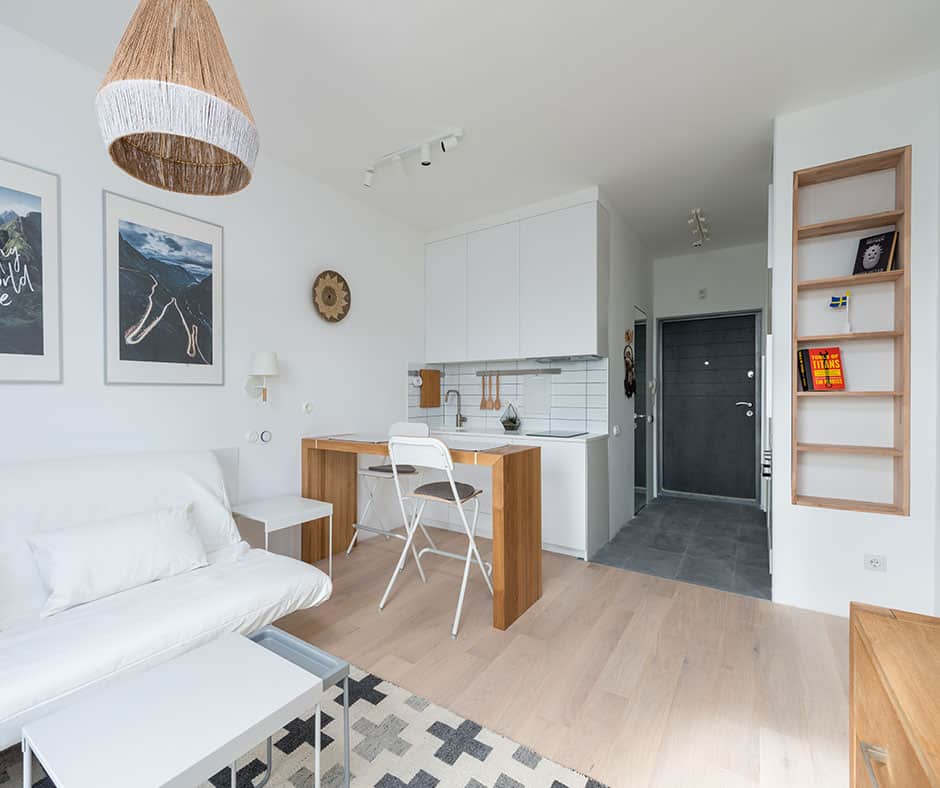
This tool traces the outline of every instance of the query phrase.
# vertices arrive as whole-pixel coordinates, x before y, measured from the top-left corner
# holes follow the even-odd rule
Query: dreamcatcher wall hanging
[[[634,332],[629,329],[625,334],[625,347],[623,353],[625,371],[624,384],[624,388],[626,397],[630,398],[636,393],[637,385],[634,354],[633,348]]]

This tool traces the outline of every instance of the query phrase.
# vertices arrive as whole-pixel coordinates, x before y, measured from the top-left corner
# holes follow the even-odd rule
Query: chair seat
[[[455,503],[453,490],[449,482],[443,481],[424,484],[416,488],[413,493],[414,497],[449,503]],[[482,494],[482,490],[477,489],[470,484],[455,482],[458,500],[462,503]]]
[[[390,476],[393,476],[393,466],[389,464],[372,466],[367,469],[372,472]],[[398,471],[399,475],[412,475],[417,473],[417,467],[410,465],[398,465]]]

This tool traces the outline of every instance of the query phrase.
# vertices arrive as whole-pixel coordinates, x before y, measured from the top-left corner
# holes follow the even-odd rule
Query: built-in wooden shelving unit
[[[859,341],[885,339],[893,339],[902,335],[902,332],[897,330],[889,330],[885,331],[872,331],[852,333],[839,333],[804,336],[797,337],[798,344],[815,344],[850,341]]]
[[[793,185],[792,390],[791,411],[791,492],[794,505],[898,515],[909,515],[910,437],[910,200],[911,148],[904,147],[794,172]],[[865,369],[853,369],[851,359],[845,365],[846,391],[800,391],[796,351],[809,346],[841,346],[847,343],[865,359]],[[892,227],[899,232],[893,270],[852,276],[854,255],[845,254],[843,275],[835,276],[844,252],[856,244],[860,232]],[[852,291],[852,305],[859,299],[873,314],[855,315],[854,321],[864,326],[862,330],[833,331],[813,309],[825,302],[814,292],[829,289],[836,295],[846,288]],[[811,256],[807,244],[837,242],[841,235],[849,240],[840,249],[839,260],[828,260],[818,247]],[[893,288],[893,296],[881,292],[878,299],[855,298],[877,284]],[[833,434],[846,429],[842,442],[804,434],[822,428]],[[806,199],[807,213],[820,214],[801,218],[801,198]],[[871,429],[871,445],[861,445],[852,441],[866,441],[865,429]],[[801,334],[801,311],[806,322],[817,322]],[[881,368],[886,371],[884,380],[873,378]],[[872,189],[890,189],[894,193],[880,195]],[[851,211],[856,204],[870,208],[866,211]],[[864,382],[853,388],[853,374]],[[821,196],[826,184],[836,187]],[[813,260],[801,268],[802,257]],[[876,325],[890,318],[891,326]],[[834,490],[833,496],[819,493]]]
[[[886,282],[893,282],[904,277],[904,271],[900,270],[893,270],[864,275],[864,282],[861,277],[852,275],[809,280],[797,282],[797,288],[801,290],[825,289],[864,284],[868,285]]]

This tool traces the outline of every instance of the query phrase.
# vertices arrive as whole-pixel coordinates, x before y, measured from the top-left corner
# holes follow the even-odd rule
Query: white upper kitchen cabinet
[[[515,359],[519,357],[519,222],[511,222],[468,234],[467,315],[467,360]]]
[[[520,356],[525,358],[591,355],[605,356],[607,352],[607,293],[609,264],[608,221],[606,212],[596,201],[524,219],[520,222],[520,275],[519,320]]]
[[[452,362],[467,360],[468,323],[467,318],[468,240],[466,234],[457,237],[426,244],[425,251],[426,362]]]

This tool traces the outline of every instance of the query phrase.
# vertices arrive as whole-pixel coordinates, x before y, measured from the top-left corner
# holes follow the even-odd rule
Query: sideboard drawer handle
[[[877,761],[884,764],[888,761],[888,753],[882,748],[860,740],[859,746],[870,780],[872,788],[881,788],[874,770],[872,762]]]

